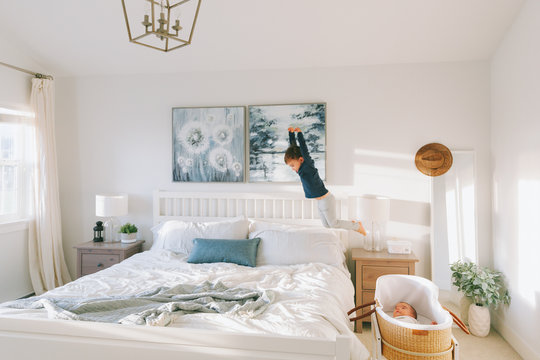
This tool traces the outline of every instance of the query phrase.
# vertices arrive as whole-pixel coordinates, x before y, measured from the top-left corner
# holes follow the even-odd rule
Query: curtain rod
[[[50,75],[46,75],[39,73],[34,72],[29,70],[17,67],[6,63],[0,62],[0,65],[2,65],[16,70],[19,71],[35,76],[37,78],[43,78],[53,80],[53,77]]]

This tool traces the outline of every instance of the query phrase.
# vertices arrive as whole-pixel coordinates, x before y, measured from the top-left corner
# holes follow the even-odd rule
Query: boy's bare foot
[[[367,234],[361,222],[359,221],[353,221],[354,223],[358,223],[358,229],[354,231],[356,231],[364,235],[365,237]]]

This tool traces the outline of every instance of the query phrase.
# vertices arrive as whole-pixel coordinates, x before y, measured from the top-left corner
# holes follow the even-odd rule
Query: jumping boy
[[[319,200],[317,202],[321,220],[324,226],[328,228],[339,228],[356,231],[366,236],[365,230],[361,222],[341,220],[336,218],[336,208],[334,196],[325,188],[324,184],[319,175],[313,160],[310,156],[301,129],[289,127],[289,139],[290,145],[286,151],[284,158],[285,163],[291,167],[300,177],[306,198]],[[297,145],[295,137],[295,131],[297,135],[299,146]]]

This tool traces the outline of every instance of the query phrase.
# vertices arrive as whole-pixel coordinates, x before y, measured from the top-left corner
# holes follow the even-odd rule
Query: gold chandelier
[[[190,44],[198,15],[200,6],[202,0],[122,0],[123,10],[130,42],[145,46],[166,52],[183,47]],[[182,19],[182,25],[179,24]]]

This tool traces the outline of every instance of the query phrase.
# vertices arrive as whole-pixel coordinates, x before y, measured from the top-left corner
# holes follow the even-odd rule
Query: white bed
[[[180,283],[197,284],[207,280],[213,283],[220,281],[226,286],[275,291],[276,299],[263,313],[255,317],[200,313],[180,316],[168,327],[139,326],[59,320],[48,320],[45,310],[0,309],[0,347],[2,354],[22,359],[38,358],[43,359],[94,359],[98,357],[140,359],[176,356],[186,359],[366,359],[369,353],[352,332],[345,312],[353,306],[354,290],[346,267],[319,263],[288,265],[263,265],[253,268],[227,263],[193,264],[185,262],[188,256],[155,246],[149,251],[135,255],[120,264],[85,277],[52,291],[48,295],[58,297],[97,297],[136,294],[157,286],[170,286]],[[157,225],[167,220],[198,221],[220,220],[241,214],[274,222],[319,226],[313,201],[293,198],[289,195],[230,194],[226,195],[172,193],[159,191],[154,194],[154,220]],[[340,232],[341,241],[347,242],[346,232]],[[341,211],[343,204],[338,202]]]

